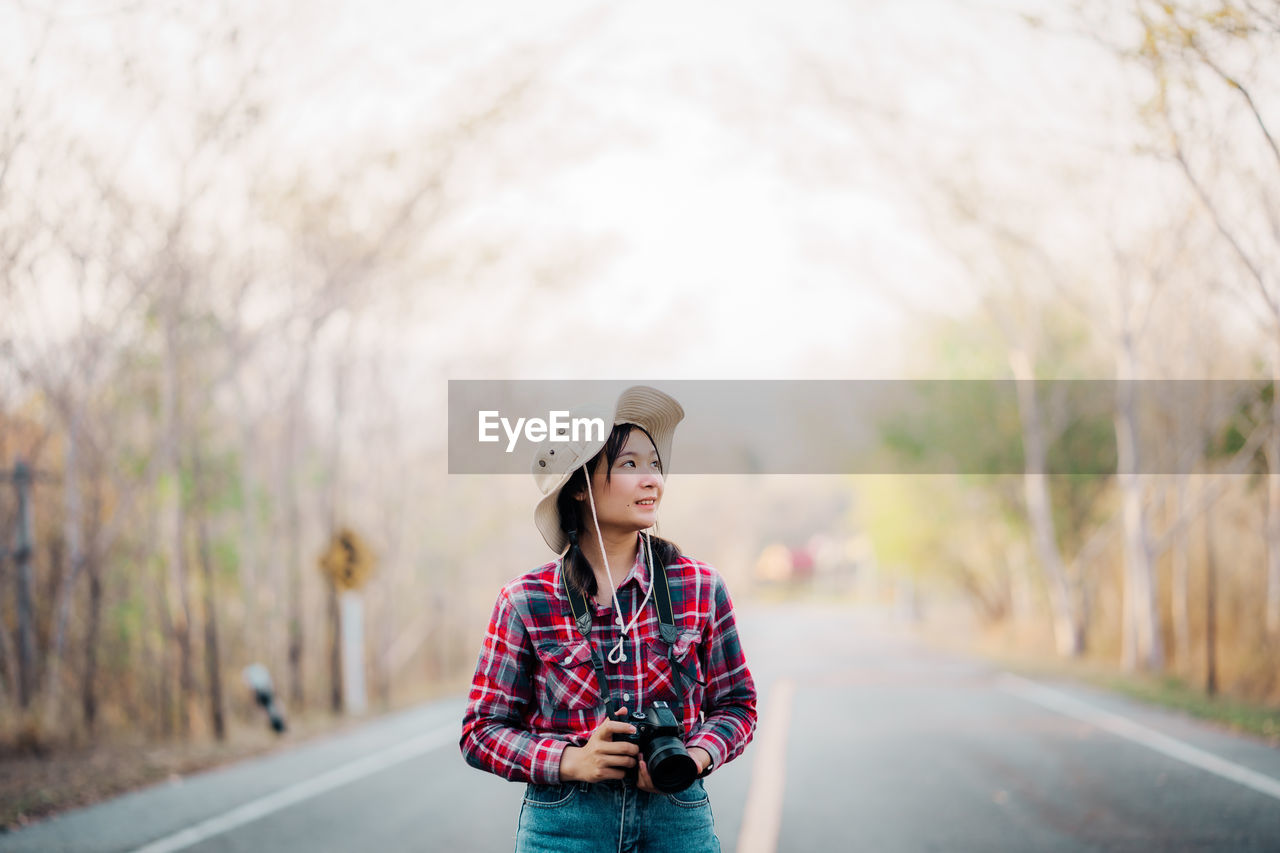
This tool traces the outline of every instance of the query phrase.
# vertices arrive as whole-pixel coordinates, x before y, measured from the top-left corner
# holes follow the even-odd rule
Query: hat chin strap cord
[[[654,564],[650,537],[640,533],[644,541],[650,576],[649,589],[629,624],[624,623],[617,601],[617,595],[607,563],[602,533],[595,515],[594,499],[588,477],[588,492],[591,497],[592,514],[613,597],[617,623],[622,629],[622,635],[610,654],[608,659],[615,665],[626,660],[624,649],[626,634],[634,631],[634,636],[637,662],[641,660],[639,631],[635,629],[640,616],[651,597],[658,614],[660,636],[667,645],[667,659],[687,690],[692,690],[693,684],[706,688],[706,682],[698,677],[695,669],[675,658],[674,648],[679,636],[675,624],[674,609],[665,566]],[[578,631],[587,642],[600,691],[610,717],[621,707],[612,697],[603,663],[591,640],[591,607],[581,591],[566,582],[565,591]],[[570,547],[563,558],[569,560],[574,549],[581,551],[576,530],[568,532]],[[636,703],[633,711],[642,709],[643,683],[637,685]]]
[[[646,552],[647,566],[651,576],[648,590],[640,605],[635,610],[629,623],[624,620],[608,561],[602,533],[598,521],[591,484],[591,477],[587,475],[586,480],[593,524],[605,566],[605,573],[610,586],[613,607],[617,615],[617,623],[621,629],[619,640],[607,655],[607,660],[612,664],[616,665],[627,660],[624,646],[628,633],[633,635],[636,659],[641,661],[639,632],[635,628],[639,618],[653,593],[653,561],[649,537],[641,536]],[[636,707],[640,707],[641,697],[637,697]]]

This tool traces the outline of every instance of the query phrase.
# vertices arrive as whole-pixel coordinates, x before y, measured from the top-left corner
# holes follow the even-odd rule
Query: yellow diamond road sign
[[[341,590],[355,590],[364,584],[372,573],[374,568],[374,559],[369,549],[355,531],[343,527],[336,532],[329,546],[318,562],[321,569]]]

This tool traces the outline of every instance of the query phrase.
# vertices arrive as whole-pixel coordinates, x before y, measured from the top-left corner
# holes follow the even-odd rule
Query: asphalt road
[[[761,689],[761,731],[743,757],[714,773],[707,782],[724,851],[1041,851],[1280,850],[1280,750],[1077,685],[1027,682],[974,661],[926,650],[895,632],[882,615],[864,612],[798,605],[743,610],[744,645]],[[463,700],[458,698],[373,721],[360,729],[269,757],[144,790],[0,837],[0,851],[309,851],[510,851],[523,788],[472,769],[463,763],[456,745]]]

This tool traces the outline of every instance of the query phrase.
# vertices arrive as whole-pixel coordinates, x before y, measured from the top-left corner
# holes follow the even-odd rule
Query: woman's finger
[[[597,727],[593,733],[610,739],[614,736],[620,734],[631,734],[635,732],[635,727],[631,724],[615,720],[605,720]]]
[[[636,766],[637,760],[633,757],[625,755],[611,755],[607,754],[602,756],[602,761],[609,766],[614,767],[630,768]]]
[[[617,755],[622,754],[634,756],[639,754],[639,748],[636,744],[626,741],[602,741],[598,743],[597,749],[603,752]]]
[[[637,787],[651,793],[657,793],[647,769],[647,765],[642,758],[638,759],[639,767],[637,778]]]

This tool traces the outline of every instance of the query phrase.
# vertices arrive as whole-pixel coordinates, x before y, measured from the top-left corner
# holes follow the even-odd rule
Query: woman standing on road
[[[600,851],[720,851],[703,777],[740,754],[754,734],[756,691],[738,640],[734,610],[725,583],[714,568],[682,554],[674,544],[653,535],[674,429],[685,413],[675,399],[650,387],[627,388],[613,408],[611,433],[603,439],[544,444],[534,458],[533,473],[543,496],[535,511],[535,523],[557,558],[511,581],[500,591],[484,640],[463,721],[461,750],[470,765],[528,785],[518,823],[515,850],[596,853]]]

